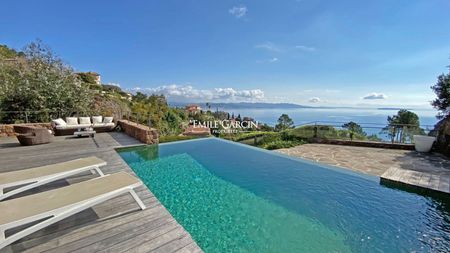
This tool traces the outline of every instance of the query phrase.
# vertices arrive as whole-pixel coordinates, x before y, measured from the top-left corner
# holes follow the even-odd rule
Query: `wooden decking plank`
[[[106,249],[112,247],[118,243],[132,239],[136,234],[143,233],[147,234],[153,230],[158,230],[164,226],[170,224],[174,224],[174,221],[168,216],[164,216],[150,222],[142,223],[120,233],[111,236],[102,240],[98,240],[94,243],[85,247],[79,248],[73,252],[85,253],[89,253],[95,251]]]
[[[77,240],[81,237],[91,236],[101,231],[107,230],[112,228],[118,226],[138,220],[145,218],[149,216],[154,216],[158,215],[165,210],[162,206],[155,206],[157,207],[150,208],[144,213],[138,212],[132,213],[128,215],[115,217],[109,219],[101,219],[93,221],[88,224],[80,224],[73,228],[68,231],[62,236],[51,234],[45,234],[46,238],[41,237],[28,240],[23,243],[27,248],[31,248],[31,246],[37,246],[28,250],[34,252],[42,252]],[[44,241],[45,238],[47,242],[37,245],[36,242],[39,243],[39,241]],[[55,238],[55,240],[47,240]]]
[[[125,239],[125,240],[130,237],[133,237],[135,233],[139,233],[143,231],[142,226],[151,227],[155,228],[163,224],[167,223],[171,221],[170,215],[162,213],[159,213],[154,216],[149,216],[143,217],[138,220],[134,220],[129,223],[121,224],[121,225],[112,227],[106,230],[99,231],[98,233],[87,236],[79,237],[78,240],[75,240],[69,243],[65,244],[60,247],[45,251],[51,253],[55,253],[60,252],[63,250],[69,252],[75,251],[80,252],[94,252],[104,248],[110,243],[112,244],[116,242],[119,237]]]
[[[186,233],[182,227],[178,225],[177,224],[176,228],[158,236],[150,240],[146,240],[139,245],[135,247],[127,249],[126,248],[126,252],[135,253],[146,253],[158,248],[163,245],[167,244],[169,242],[176,241],[176,239],[180,239],[186,235]]]
[[[197,244],[193,243],[191,243],[186,246],[174,252],[179,253],[198,253],[202,252],[200,248],[199,248]]]
[[[165,224],[152,230],[146,232],[136,236],[128,240],[122,241],[116,244],[109,248],[103,249],[100,252],[104,253],[109,252],[132,252],[131,249],[147,241],[150,241],[156,238],[158,238],[171,231],[178,229],[180,229],[180,225],[177,224],[175,220]],[[154,246],[156,247],[160,245]]]
[[[160,253],[175,252],[178,250],[183,248],[188,245],[192,242],[192,238],[190,238],[190,236],[186,234],[182,237],[171,241],[153,250],[152,250],[148,252]]]
[[[155,244],[150,248],[157,248],[161,246],[160,240],[167,244],[175,243],[168,248],[180,248],[180,243],[174,238],[168,241],[163,239],[155,240],[170,231],[178,229],[186,242],[194,249],[196,244],[189,235],[173,218],[146,186],[134,189],[147,207],[145,211],[140,211],[135,201],[128,193],[95,206],[72,216],[37,232],[1,250],[0,253],[13,252],[67,252],[64,246],[71,245],[70,249],[89,252],[108,249],[107,252],[114,252],[118,249],[129,249],[138,247],[142,242],[152,240]],[[121,133],[109,133],[105,134],[97,134],[93,140],[89,138],[74,138],[56,137],[54,142],[45,145],[33,146],[21,146],[9,143],[18,141],[12,138],[0,138],[0,155],[2,162],[0,166],[0,173],[8,171],[23,169],[55,163],[93,155],[105,160],[108,164],[101,168],[103,172],[109,174],[121,171],[125,171],[132,175],[136,175],[113,148],[127,145],[140,145],[138,141]],[[80,173],[80,174],[46,185],[25,193],[29,194],[65,186],[98,177],[89,173]],[[158,228],[143,228],[142,221],[148,219],[152,215],[166,215],[170,225],[164,224]],[[146,224],[151,225],[151,220]],[[112,245],[113,242],[118,244]]]

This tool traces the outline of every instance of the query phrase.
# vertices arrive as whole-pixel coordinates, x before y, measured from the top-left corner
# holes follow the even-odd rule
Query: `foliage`
[[[342,124],[342,128],[346,129],[349,131],[350,139],[353,140],[355,134],[363,136],[366,136],[366,133],[365,133],[360,125],[352,121],[347,123],[346,122],[343,126]]]
[[[130,110],[128,101],[123,101],[122,99],[112,96],[105,96],[107,97],[99,96],[95,96],[94,98],[93,113],[104,116],[112,116],[116,119],[122,119],[124,115],[128,115],[131,111]],[[90,115],[85,115],[88,116]]]
[[[262,131],[275,131],[275,128],[271,126],[270,126],[267,124],[262,124],[260,125],[259,126],[259,130]]]
[[[228,136],[223,136],[224,138],[235,141],[240,141],[248,139],[252,139],[256,137],[261,137],[268,134],[274,134],[273,132],[255,131],[251,132],[247,132],[243,133],[235,134]]]
[[[89,111],[91,107],[92,98],[87,88],[83,86],[71,68],[53,53],[50,48],[44,45],[39,40],[28,45],[25,49],[23,55],[12,62],[3,60],[0,61],[0,89],[2,94],[0,96],[0,110],[7,111],[46,111],[49,113],[41,114],[33,114],[29,116],[29,120],[36,121],[46,121],[58,115],[69,115],[75,112],[82,112]],[[11,123],[17,120],[23,119],[23,115],[13,114],[9,114],[1,120],[7,123]]]
[[[307,143],[303,140],[294,136],[289,135],[286,131],[280,132],[270,132],[254,131],[256,132],[244,133],[240,134],[231,136],[221,136],[224,138],[231,140],[236,141],[250,145],[254,145],[263,148],[271,150],[273,149],[286,148],[304,144]]]
[[[384,141],[375,134],[373,134],[368,136],[367,135],[367,140],[372,141],[379,142]]]
[[[172,142],[176,141],[187,140],[199,138],[200,137],[194,136],[189,136],[171,135],[165,135],[167,136],[162,136],[159,138],[159,142],[161,143]]]
[[[88,84],[93,84],[97,85],[97,80],[95,74],[91,72],[80,72],[75,74],[80,78],[81,82]]]
[[[336,129],[335,127],[327,125],[309,125],[305,126],[302,126],[292,129],[286,131],[291,135],[301,139],[308,139],[317,137],[327,139],[346,139],[350,138],[358,140],[366,140],[367,138],[365,132],[352,132],[349,130],[345,130]]]
[[[287,148],[299,145],[306,143],[303,139],[297,137],[290,134],[289,131],[285,131],[281,132],[277,132],[267,133],[264,135],[262,137],[257,143],[258,146],[270,150],[282,148]]]
[[[398,111],[397,115],[389,116],[387,117],[388,124],[383,130],[384,133],[388,134],[392,142],[399,142],[403,143],[407,141],[412,141],[414,134],[424,134],[424,130],[420,127],[420,123],[418,115],[408,110],[403,109]]]
[[[102,90],[106,92],[119,94],[121,96],[128,96],[128,93],[124,92],[120,87],[113,85],[102,84],[101,87]],[[98,87],[98,85],[93,85],[96,86]]]
[[[276,140],[274,141],[265,143],[261,145],[261,147],[270,150],[285,148],[288,148],[304,144],[304,142],[300,141],[290,141],[280,140]]]
[[[294,125],[294,123],[292,119],[286,114],[282,114],[279,118],[277,122],[279,123],[274,128],[278,131],[282,131],[293,127]]]
[[[152,95],[148,96],[145,94],[138,92],[133,97],[131,105],[131,119],[137,122],[151,126],[159,130],[160,136],[169,135],[176,135],[181,133],[183,122],[187,121],[187,113],[183,109],[173,108],[169,107],[164,96],[160,95]]]
[[[437,116],[440,119],[448,115],[450,115],[450,73],[448,74],[443,74],[439,76],[438,75],[438,80],[436,84],[431,87],[431,88],[435,93],[437,95],[436,99],[431,102],[432,106],[436,108],[439,112]]]
[[[342,128],[344,128],[350,131],[350,132],[362,135],[366,135],[366,133],[365,133],[360,125],[352,121],[347,123],[346,122],[343,126],[342,124]]]
[[[10,48],[5,45],[0,45],[0,59],[12,59],[18,57],[23,57],[24,55],[24,53],[22,52],[18,52],[15,50]]]

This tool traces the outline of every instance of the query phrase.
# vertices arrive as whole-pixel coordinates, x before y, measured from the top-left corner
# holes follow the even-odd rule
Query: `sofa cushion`
[[[78,125],[78,118],[76,117],[66,117],[66,121],[67,125]]]
[[[87,128],[91,126],[91,124],[79,124],[75,125],[71,125],[59,126],[54,127],[59,130],[68,129],[77,129],[81,128],[79,129]]]
[[[113,117],[104,117],[103,122],[104,123],[112,123],[113,121]]]
[[[53,123],[57,126],[65,126],[67,123],[61,118],[57,118],[59,119],[52,120],[52,124]]]
[[[79,117],[79,123],[82,124],[91,124],[91,120],[90,117]]]
[[[98,124],[93,124],[93,128],[96,129],[94,128],[106,127],[111,128],[115,127],[115,123],[96,123]]]
[[[92,123],[95,124],[102,123],[103,119],[103,117],[101,116],[92,116]]]

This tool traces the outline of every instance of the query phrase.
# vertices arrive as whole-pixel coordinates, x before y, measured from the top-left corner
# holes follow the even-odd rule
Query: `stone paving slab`
[[[306,144],[290,148],[275,150],[277,152],[339,167],[377,176],[388,180],[435,190],[443,192],[450,193],[450,160],[443,155],[432,153],[419,153],[414,151],[363,147],[347,146],[324,144]]]

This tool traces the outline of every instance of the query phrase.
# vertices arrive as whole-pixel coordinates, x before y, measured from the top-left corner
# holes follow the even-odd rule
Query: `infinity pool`
[[[446,195],[426,195],[380,185],[378,177],[371,177],[299,159],[295,159],[279,154],[214,138],[179,142],[117,150],[121,156],[176,219],[182,225],[205,252],[450,252],[450,198]]]

